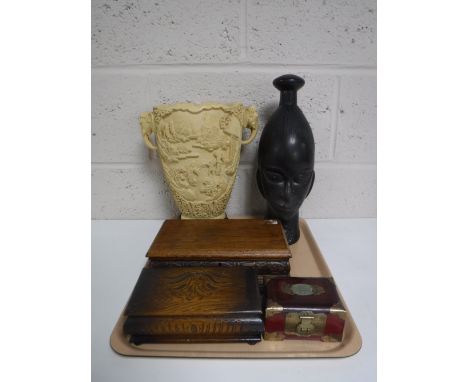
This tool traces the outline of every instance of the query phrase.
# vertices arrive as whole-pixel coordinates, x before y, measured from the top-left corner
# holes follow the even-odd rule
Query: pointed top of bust
[[[291,74],[287,74],[276,78],[273,82],[273,84],[278,90],[283,91],[296,91],[303,87],[305,83],[304,79],[298,76]]]

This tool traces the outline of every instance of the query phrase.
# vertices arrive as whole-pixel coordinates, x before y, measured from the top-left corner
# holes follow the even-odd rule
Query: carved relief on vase
[[[140,121],[143,136],[148,147],[158,151],[166,180],[183,218],[225,218],[224,212],[232,190],[240,157],[240,145],[250,143],[255,137],[258,125],[258,119],[256,111],[253,107],[247,108],[240,104],[213,104],[187,104],[165,105],[154,108],[153,112],[141,114]],[[250,137],[243,142],[242,135],[244,127],[251,130]],[[150,134],[155,135],[156,145],[151,141]]]

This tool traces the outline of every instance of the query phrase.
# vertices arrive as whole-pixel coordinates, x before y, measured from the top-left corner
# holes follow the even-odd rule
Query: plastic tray
[[[254,345],[238,343],[204,344],[190,343],[166,344],[168,343],[136,345],[129,343],[123,332],[124,315],[120,316],[111,334],[110,343],[114,351],[124,356],[171,357],[198,357],[221,358],[304,358],[327,357],[345,357],[353,355],[360,350],[362,343],[361,337],[347,306],[340,293],[343,304],[347,311],[347,320],[344,333],[343,341],[339,343],[301,340],[267,341],[263,340]],[[332,275],[305,221],[301,218],[300,223],[301,236],[299,241],[291,247],[292,257],[290,261],[291,268],[290,275],[301,277],[331,277]]]

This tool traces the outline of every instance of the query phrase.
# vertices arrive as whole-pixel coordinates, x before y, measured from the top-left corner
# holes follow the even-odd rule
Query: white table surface
[[[282,381],[325,381],[362,382],[376,380],[376,219],[309,219],[308,223],[350,310],[363,339],[363,345],[359,353],[349,358],[335,359],[264,359],[260,360],[230,359],[200,359],[125,357],[114,353],[109,344],[110,334],[134,286],[145,261],[145,254],[163,221],[130,221],[101,220],[92,222],[92,382],[145,381],[204,381],[263,381],[267,382]]]

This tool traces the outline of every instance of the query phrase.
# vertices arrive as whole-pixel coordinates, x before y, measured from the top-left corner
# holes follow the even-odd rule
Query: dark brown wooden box
[[[130,336],[130,341],[136,344],[164,342],[245,342],[254,343],[260,340],[263,328],[261,303],[255,271],[243,268],[147,268],[143,269],[125,310],[125,315],[128,316],[124,325],[124,333]]]

